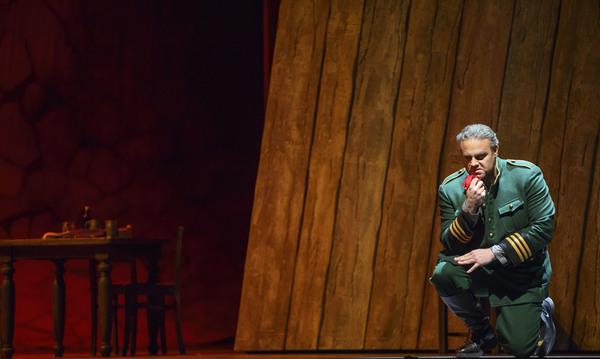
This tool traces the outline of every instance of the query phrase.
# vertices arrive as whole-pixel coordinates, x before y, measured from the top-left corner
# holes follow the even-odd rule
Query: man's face
[[[488,185],[495,177],[495,160],[497,155],[498,147],[492,148],[489,139],[478,140],[474,140],[462,140],[459,147],[461,152],[463,163],[465,168],[469,174],[478,176],[477,177]]]

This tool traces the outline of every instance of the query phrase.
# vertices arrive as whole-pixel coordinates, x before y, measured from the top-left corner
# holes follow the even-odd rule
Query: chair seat
[[[122,287],[122,294],[127,295],[171,295],[171,296],[175,295],[175,283],[127,283],[125,284],[119,284],[118,286]]]

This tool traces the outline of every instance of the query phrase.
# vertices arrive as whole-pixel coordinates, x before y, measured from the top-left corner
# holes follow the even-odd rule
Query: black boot
[[[483,355],[485,351],[492,349],[498,345],[498,340],[492,327],[488,320],[480,327],[476,329],[474,328],[469,328],[469,335],[462,346],[457,350],[456,355],[457,358],[477,358]]]
[[[465,291],[453,296],[445,297],[441,298],[455,316],[463,320],[469,330],[469,336],[463,345],[457,351],[456,358],[476,358],[483,355],[484,350],[489,350],[498,345],[498,340],[490,323],[488,315],[481,310],[481,305],[475,296],[470,291]]]
[[[536,349],[535,354],[540,357],[546,356],[551,350],[554,344],[556,335],[556,329],[554,324],[552,318],[554,311],[554,304],[551,298],[549,297],[542,302],[542,309],[541,320],[542,324],[540,338],[541,336],[541,345]]]

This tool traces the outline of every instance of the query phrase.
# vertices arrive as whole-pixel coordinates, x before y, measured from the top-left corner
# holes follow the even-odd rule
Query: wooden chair
[[[146,309],[148,315],[153,311],[158,315],[158,319],[160,338],[160,345],[162,353],[166,354],[167,350],[166,345],[166,335],[165,314],[166,310],[173,310],[174,314],[176,335],[180,354],[185,354],[185,349],[181,330],[180,307],[180,284],[181,262],[183,235],[183,227],[179,226],[177,236],[175,258],[175,275],[174,282],[170,283],[138,283],[134,282],[126,284],[122,284],[112,285],[115,295],[124,294],[125,310],[125,320],[123,337],[123,342],[121,354],[126,355],[131,344],[130,354],[135,356],[136,346],[137,318],[137,313],[138,309]],[[139,296],[146,296],[146,302],[141,302],[137,301]],[[166,300],[167,296],[171,298],[170,304]]]
[[[448,309],[444,302],[443,302],[440,297],[438,305],[439,306],[438,315],[439,328],[438,337],[438,346],[440,354],[449,353],[448,340],[449,337],[467,337],[468,332],[451,332],[448,328]],[[490,317],[490,321],[494,326],[496,319],[491,307],[488,297],[478,297],[481,305],[481,309]],[[499,349],[494,349],[493,352],[498,352]]]

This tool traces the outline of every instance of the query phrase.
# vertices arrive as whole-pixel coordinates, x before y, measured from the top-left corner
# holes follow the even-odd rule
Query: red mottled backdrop
[[[174,238],[178,224],[185,225],[182,298],[184,335],[188,348],[233,337],[235,332],[249,224],[263,122],[262,4],[257,1],[234,1],[182,0],[176,1],[0,0],[0,238],[38,238],[48,231],[59,231],[62,220],[80,220],[85,205],[89,205],[94,219],[116,219],[120,225],[132,224],[134,235]],[[51,314],[52,264],[44,262],[26,261],[16,263],[16,326],[14,346],[17,353],[37,350],[50,352],[53,345]],[[90,349],[88,262],[72,261],[66,264],[67,308],[65,339],[66,353]],[[161,265],[165,279],[172,277],[173,248],[168,247]],[[126,278],[127,269],[118,265],[112,270],[116,281]],[[148,340],[141,332],[137,345],[143,352]],[[175,340],[171,334],[169,349],[175,352]],[[172,328],[170,316],[166,324]]]

